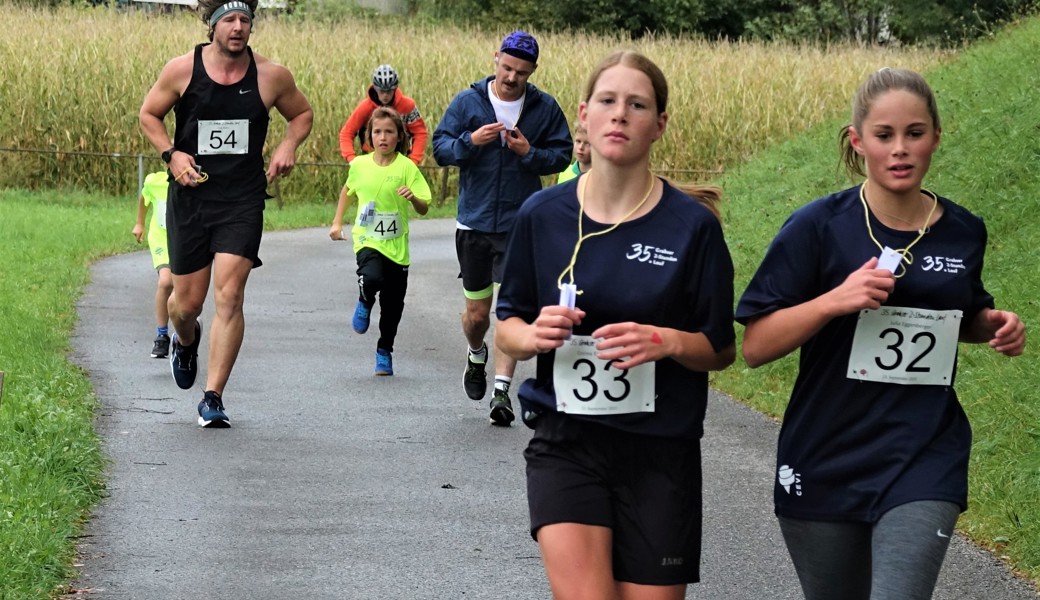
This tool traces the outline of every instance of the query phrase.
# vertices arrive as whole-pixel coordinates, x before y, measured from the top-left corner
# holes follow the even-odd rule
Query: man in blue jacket
[[[433,134],[434,158],[440,166],[459,166],[456,246],[466,306],[462,318],[463,331],[469,345],[463,388],[472,400],[482,400],[487,392],[486,365],[489,357],[485,337],[489,328],[494,286],[502,280],[502,263],[508,235],[519,207],[531,194],[541,189],[541,176],[557,174],[569,165],[572,147],[569,125],[557,101],[528,82],[537,67],[539,48],[534,36],[522,31],[514,31],[505,37],[499,51],[494,54],[495,74],[475,83],[455,96]],[[516,362],[495,348],[495,385],[490,407],[491,424],[508,427],[515,418],[508,393]]]

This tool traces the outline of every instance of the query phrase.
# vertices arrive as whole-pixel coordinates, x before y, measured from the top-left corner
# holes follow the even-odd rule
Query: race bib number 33
[[[961,310],[942,311],[897,307],[883,307],[876,310],[864,310],[860,312],[851,350],[847,377],[853,379],[907,385],[951,385],[962,316]]]
[[[199,120],[198,125],[198,134],[197,147],[199,155],[238,154],[247,154],[249,147],[249,119],[235,119],[233,120]]]
[[[558,411],[572,414],[605,415],[645,412],[655,412],[655,362],[645,363],[631,369],[618,369],[612,365],[616,361],[605,361],[596,357],[595,340],[591,337],[574,335],[555,351],[553,378]]]

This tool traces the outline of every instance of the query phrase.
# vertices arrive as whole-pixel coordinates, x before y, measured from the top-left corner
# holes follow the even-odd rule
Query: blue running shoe
[[[393,376],[392,354],[388,351],[384,349],[377,349],[376,358],[375,375],[380,376]]]
[[[368,330],[370,322],[370,315],[371,307],[365,306],[359,299],[352,320],[352,327],[355,332],[359,334],[364,334]]]
[[[201,427],[208,428],[226,428],[230,427],[229,419],[225,413],[221,396],[212,391],[206,391],[203,399],[198,406],[198,423]]]
[[[189,389],[194,385],[198,372],[198,350],[202,334],[202,327],[200,322],[196,320],[195,327],[196,335],[193,344],[186,347],[179,344],[176,332],[172,335],[171,344],[171,350],[169,354],[172,375],[177,385],[182,389]]]

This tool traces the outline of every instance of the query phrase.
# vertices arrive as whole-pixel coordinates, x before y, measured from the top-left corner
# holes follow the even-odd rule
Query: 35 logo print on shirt
[[[966,268],[963,259],[939,256],[929,256],[923,256],[921,268],[924,271],[931,271],[958,274]]]
[[[632,250],[624,256],[627,259],[658,266],[664,265],[667,262],[677,262],[674,251],[650,245],[646,245],[638,243],[631,244]]]

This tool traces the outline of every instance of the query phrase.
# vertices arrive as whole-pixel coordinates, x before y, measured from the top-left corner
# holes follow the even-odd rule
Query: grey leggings
[[[957,504],[939,501],[917,501],[898,506],[885,513],[877,523],[813,521],[780,517],[779,522],[784,539],[798,575],[806,600],[927,600],[931,598],[960,510]]]

